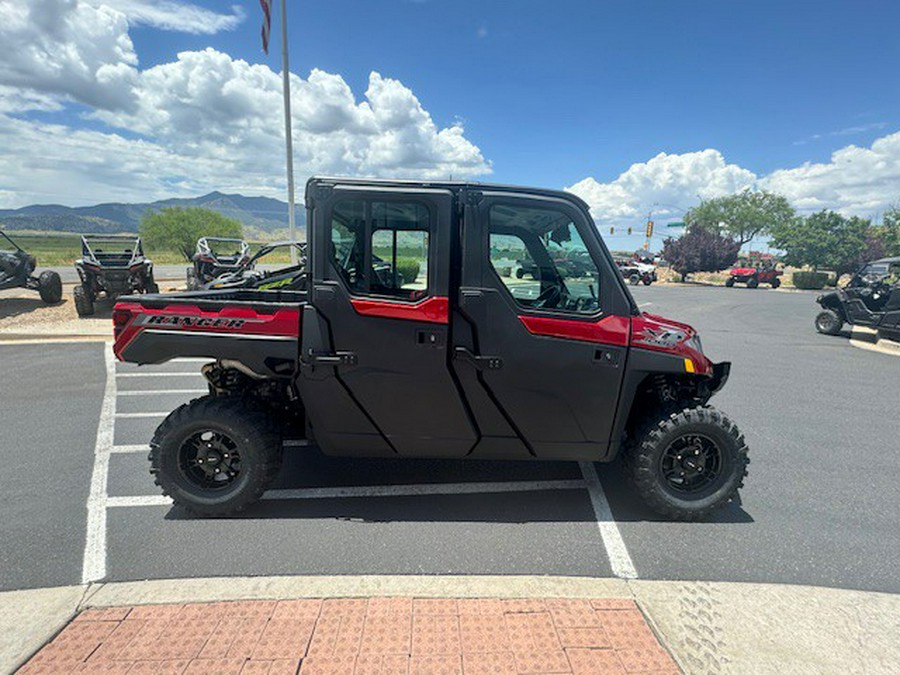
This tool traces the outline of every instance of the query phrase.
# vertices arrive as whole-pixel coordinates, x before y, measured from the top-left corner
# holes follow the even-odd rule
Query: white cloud
[[[805,163],[799,167],[774,171],[760,181],[760,187],[784,194],[797,209],[812,211],[827,208],[837,210],[848,215],[872,216],[900,200],[900,131],[876,139],[869,148],[850,145],[834,152],[829,163]]]
[[[872,217],[900,200],[900,131],[878,139],[868,148],[851,145],[834,152],[828,163],[806,163],[798,167],[777,170],[760,178],[749,170],[727,162],[719,151],[711,149],[677,155],[662,153],[644,163],[635,164],[613,181],[606,183],[587,178],[567,188],[589,203],[594,218],[602,225],[636,225],[651,208],[658,218],[680,217],[685,209],[705,199],[731,194],[746,188],[770,190],[782,194],[803,214],[827,208],[849,215]]]
[[[123,14],[106,6],[95,7],[75,0],[33,0],[27,3],[0,0],[0,40],[4,54],[0,62],[0,84],[46,94],[64,97],[102,108],[120,107],[128,102],[131,81],[136,73],[137,58],[128,31],[127,20]]]
[[[124,14],[130,23],[148,25],[159,29],[197,34],[211,34],[234,29],[247,17],[241,5],[232,5],[230,14],[216,12],[193,4],[168,0],[85,0],[96,6],[105,5],[113,8]]]
[[[179,53],[176,60],[141,70],[128,31],[129,22],[145,22],[164,27],[202,8],[147,0],[33,0],[22,12],[9,0],[0,0],[0,43],[10,47],[0,69],[0,207],[40,201],[79,203],[116,199],[145,199],[223,189],[255,194],[283,193],[283,130],[281,76],[266,65],[252,64],[212,49]],[[341,76],[314,69],[307,79],[292,75],[295,166],[298,182],[313,173],[425,178],[468,177],[490,173],[491,168],[477,147],[466,138],[461,122],[440,128],[412,91],[400,82],[373,72],[361,101]],[[66,115],[64,124],[48,124],[21,117],[26,111],[65,112],[73,100],[87,105],[90,110],[80,115],[91,122],[89,131]]]
[[[17,193],[16,204],[38,201],[88,202],[124,198],[145,200],[157,196],[190,194],[211,189],[232,189],[254,194],[274,194],[283,181],[283,132],[281,76],[266,65],[253,65],[213,49],[178,53],[177,60],[140,70],[128,31],[128,21],[150,21],[149,13],[138,19],[137,7],[163,9],[170,6],[163,2],[113,0],[119,10],[90,0],[35,0],[23,11],[12,11],[12,0],[0,0],[0,42],[11,45],[10,58],[0,62],[0,135],[5,156],[0,157],[0,194]],[[466,138],[461,122],[440,128],[412,91],[400,82],[372,72],[363,98],[359,101],[342,76],[314,69],[307,79],[292,75],[295,162],[298,181],[313,173],[429,178],[468,177],[490,173],[491,169],[478,147]],[[59,111],[75,100],[92,108],[85,114],[94,130],[87,131],[78,123],[48,125],[14,116],[30,110]]]
[[[703,151],[680,154],[661,153],[644,163],[636,163],[612,182],[602,183],[590,177],[566,188],[589,203],[595,220],[602,224],[632,223],[652,210],[659,215],[681,213],[675,207],[685,208],[697,202],[699,198],[706,199],[733,193],[752,185],[756,179],[755,174],[734,164],[728,164],[718,150],[708,149]]]

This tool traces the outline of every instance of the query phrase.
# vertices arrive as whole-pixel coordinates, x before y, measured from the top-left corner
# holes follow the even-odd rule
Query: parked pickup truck
[[[177,357],[205,357],[209,394],[176,409],[157,429],[150,443],[151,472],[164,492],[193,513],[214,516],[237,512],[257,500],[278,473],[286,439],[303,438],[329,455],[527,460],[573,460],[610,462],[622,454],[637,491],[655,511],[675,519],[697,519],[736,498],[747,471],[747,446],[734,423],[706,403],[728,378],[730,363],[711,363],[691,326],[639,311],[593,223],[587,205],[570,193],[465,183],[423,183],[314,178],[307,183],[308,291],[227,290],[123,297],[113,313],[116,357],[139,364],[161,363]],[[591,267],[583,277],[568,277],[547,249],[552,241],[580,251]],[[528,257],[540,271],[536,279],[518,279],[508,271],[508,260]]]

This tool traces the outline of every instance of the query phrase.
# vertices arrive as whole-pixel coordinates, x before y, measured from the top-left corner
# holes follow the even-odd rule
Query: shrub
[[[691,226],[682,237],[677,239],[669,238],[665,239],[662,255],[670,263],[672,268],[681,275],[683,282],[689,274],[696,272],[717,272],[733,264],[737,258],[741,243],[698,226]]]
[[[812,290],[819,290],[824,288],[829,281],[830,275],[824,272],[800,271],[793,273],[792,280],[795,287],[799,289]]]
[[[420,272],[420,263],[418,259],[401,257],[397,259],[397,272],[402,284],[409,284],[415,282]]]

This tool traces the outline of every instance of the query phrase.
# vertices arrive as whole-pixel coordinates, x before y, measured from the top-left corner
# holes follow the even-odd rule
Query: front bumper
[[[712,364],[712,376],[709,383],[710,392],[713,394],[719,391],[726,383],[730,374],[731,362],[721,362]]]

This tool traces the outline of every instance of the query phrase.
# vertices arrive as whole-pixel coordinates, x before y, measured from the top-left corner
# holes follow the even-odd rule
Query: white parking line
[[[110,452],[114,454],[143,453],[149,452],[149,444],[136,444],[132,445],[115,445],[111,448]]]
[[[118,392],[118,396],[136,396],[153,395],[176,394],[208,394],[209,390],[199,389],[175,389],[173,390],[146,390],[124,391]]]
[[[115,413],[115,418],[160,418],[168,416],[170,412],[133,412],[129,413]]]
[[[110,451],[113,446],[116,396],[115,359],[111,348],[105,345],[104,350],[106,373],[106,382],[96,437],[94,462],[90,490],[87,501],[87,521],[85,546],[83,558],[82,583],[85,584],[101,580],[106,576],[106,519],[107,482]]]
[[[628,579],[637,579],[638,575],[612,514],[606,497],[593,464],[589,462],[578,462],[580,466],[596,517],[599,530],[614,574],[618,577]]]
[[[201,372],[189,371],[184,372],[154,372],[132,373],[117,373],[115,377],[122,378],[155,377],[189,377],[193,376],[202,378]]]
[[[262,500],[290,500],[422,496],[474,494],[487,494],[586,489],[586,482],[581,480],[557,480],[555,481],[532,481],[449,483],[393,485],[333,487],[270,490],[263,495]],[[172,501],[168,496],[150,496],[108,497],[106,501],[108,507],[152,506],[170,505]]]
[[[145,453],[149,452],[149,444],[125,444],[121,445],[115,445],[109,450],[113,454],[122,454]],[[305,447],[311,444],[305,440],[289,440],[284,441],[284,448],[299,447]]]

